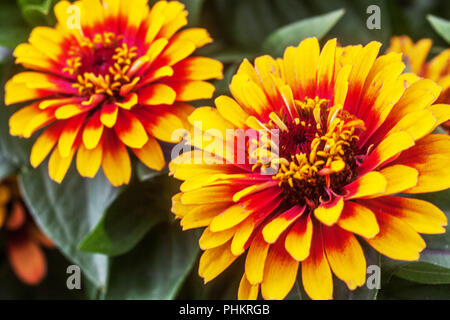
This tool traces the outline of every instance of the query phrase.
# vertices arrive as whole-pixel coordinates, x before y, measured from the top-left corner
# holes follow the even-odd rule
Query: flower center
[[[62,70],[76,76],[77,82],[72,85],[78,90],[80,96],[90,96],[94,94],[106,94],[112,97],[119,92],[121,87],[126,84],[132,82],[130,78],[127,74],[132,64],[137,59],[137,48],[133,47],[129,48],[127,44],[123,42],[123,38],[112,33],[109,32],[101,34],[95,34],[93,40],[86,38],[81,45],[72,48],[69,52],[70,57],[66,62],[67,66]]]
[[[357,166],[358,152],[355,142],[359,139],[358,135],[364,128],[364,123],[342,110],[342,106],[329,106],[329,101],[317,98],[313,99],[308,98],[304,101],[295,101],[297,114],[291,119],[282,120],[271,113],[272,125],[277,124],[281,131],[279,135],[279,170],[272,178],[279,181],[279,186],[283,188],[288,203],[302,205],[307,204],[314,208],[322,202],[331,200],[334,194],[339,194],[342,188],[355,178],[355,170]]]

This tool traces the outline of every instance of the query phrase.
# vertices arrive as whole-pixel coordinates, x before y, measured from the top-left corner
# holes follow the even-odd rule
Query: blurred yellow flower
[[[10,134],[27,138],[39,129],[45,128],[34,145],[31,155],[31,163],[35,168],[51,153],[49,164],[49,176],[58,183],[62,181],[76,153],[76,165],[79,173],[84,177],[94,177],[101,166],[110,183],[116,186],[129,183],[131,175],[131,165],[127,146],[145,165],[159,171],[166,165],[161,148],[156,139],[169,142],[178,142],[171,136],[174,130],[187,126],[186,118],[193,107],[183,102],[211,97],[215,86],[203,80],[222,77],[222,64],[215,60],[203,57],[188,57],[197,49],[212,41],[207,31],[200,28],[179,29],[187,25],[187,14],[182,3],[175,1],[159,1],[150,10],[146,0],[83,0],[72,3],[63,0],[55,5],[55,12],[58,22],[56,28],[44,27],[35,27],[26,43],[19,45],[14,52],[16,62],[31,70],[16,74],[6,85],[5,103],[9,105],[24,102],[30,102],[10,118]]]

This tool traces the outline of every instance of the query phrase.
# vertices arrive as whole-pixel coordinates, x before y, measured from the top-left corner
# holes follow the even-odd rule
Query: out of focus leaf
[[[230,94],[229,85],[231,82],[232,78],[236,72],[239,65],[235,63],[226,68],[224,74],[224,78],[220,80],[216,80],[214,81],[215,91],[215,97],[225,94]]]
[[[253,52],[244,52],[240,50],[234,49],[230,50],[223,50],[217,53],[211,55],[211,57],[220,61],[223,63],[239,63],[243,61],[245,59],[253,60],[257,55],[257,53]]]
[[[112,187],[103,174],[99,173],[95,179],[83,179],[74,170],[70,170],[64,180],[60,185],[49,179],[46,164],[37,169],[24,171],[20,175],[20,185],[24,199],[35,220],[40,227],[54,242],[69,259],[79,266],[86,277],[96,286],[100,288],[105,285],[108,267],[108,258],[103,255],[82,252],[77,250],[77,245],[98,223],[106,209],[118,195],[119,189]]]
[[[446,40],[446,42],[450,44],[450,21],[442,18],[431,15],[427,15],[427,19],[432,26],[435,31],[444,39]]]
[[[161,175],[167,174],[166,170],[161,171],[157,171],[149,168],[141,162],[137,162],[135,167],[136,173],[137,176],[140,181],[145,181]]]
[[[20,10],[16,3],[12,1],[1,1],[0,6],[0,46],[6,47],[10,49],[14,49],[19,43],[26,41],[27,38],[30,31],[30,29],[22,17]]]
[[[393,277],[392,281],[387,285],[382,287],[379,293],[378,299],[385,300],[406,300],[448,300],[450,296],[450,285],[426,285],[408,281],[406,280],[395,277]]]
[[[203,6],[204,0],[182,0],[180,1],[184,3],[189,14],[188,16],[188,20],[189,26],[198,26],[200,21],[201,14]]]
[[[261,49],[261,45],[267,35],[282,26],[299,20],[311,16],[311,12],[303,0],[285,0],[281,1],[265,0],[210,0],[204,4],[213,4],[216,10],[214,17],[217,22],[217,29],[226,34],[227,40],[231,43],[231,47],[235,47],[247,51],[257,51]]]
[[[433,264],[421,262],[417,262],[402,267],[394,274],[397,276],[409,280],[420,283],[431,284],[450,284],[450,269],[438,266]]]
[[[53,14],[53,7],[57,0],[17,0],[22,12],[23,17],[27,22],[30,26],[49,25],[53,25],[55,22],[55,18]]]
[[[316,37],[320,39],[327,34],[336,23],[341,19],[345,12],[344,8],[329,13],[301,20],[283,27],[270,34],[263,43],[262,47],[264,52],[277,56],[281,56],[286,47],[292,45],[297,45],[302,40],[309,37]]]
[[[170,216],[171,195],[176,192],[178,185],[174,180],[166,176],[160,176],[153,179],[133,184],[116,199],[108,209],[103,217],[95,228],[80,244],[79,249],[87,252],[102,253],[108,255],[120,255],[132,249],[145,235],[150,229],[162,221],[167,220]]]
[[[16,170],[16,166],[9,161],[7,159],[0,155],[0,180],[12,174]]]
[[[182,232],[178,223],[163,223],[154,228],[132,251],[120,257],[112,258],[106,299],[160,299],[164,300],[175,298],[176,294],[195,263],[198,252],[198,233],[194,231]]]

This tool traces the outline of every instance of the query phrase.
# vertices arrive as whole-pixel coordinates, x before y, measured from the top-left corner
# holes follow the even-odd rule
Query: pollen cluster
[[[92,40],[87,38],[82,40],[82,46],[74,46],[69,53],[70,57],[66,62],[67,66],[63,70],[71,75],[76,76],[77,82],[72,85],[77,88],[80,96],[89,96],[95,94],[106,94],[109,96],[113,96],[125,85],[132,82],[130,77],[129,72],[132,65],[138,56],[137,51],[137,47],[129,47],[126,43],[122,42],[122,36],[116,36],[112,33],[106,32],[102,34],[96,34]],[[136,77],[132,81],[136,82],[140,79]]]

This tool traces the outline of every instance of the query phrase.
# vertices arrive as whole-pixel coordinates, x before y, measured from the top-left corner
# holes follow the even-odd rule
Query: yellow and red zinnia
[[[129,182],[131,174],[130,158],[127,147],[145,164],[152,169],[160,170],[166,165],[161,148],[156,139],[169,142],[178,142],[172,136],[172,132],[187,125],[186,117],[192,110],[192,106],[183,102],[211,97],[215,86],[203,80],[222,77],[222,65],[218,61],[203,57],[190,57],[195,50],[212,41],[206,30],[201,28],[190,28],[179,31],[187,22],[187,13],[184,9],[184,5],[176,1],[159,1],[152,8],[148,7],[147,0],[83,0],[72,3],[63,0],[55,5],[55,12],[58,22],[56,28],[44,27],[35,27],[27,43],[19,45],[14,52],[16,62],[31,70],[16,74],[5,86],[5,103],[9,105],[24,102],[30,102],[10,118],[10,134],[27,138],[40,129],[45,128],[34,145],[31,154],[31,163],[35,168],[51,153],[49,164],[49,176],[58,183],[62,181],[76,153],[76,167],[83,177],[94,177],[101,166],[105,174],[113,185],[118,186]]]
[[[172,176],[184,181],[178,194],[173,197],[172,211],[179,218],[184,229],[206,227],[199,242],[204,252],[200,260],[199,274],[207,282],[215,278],[240,256],[246,253],[245,268],[238,292],[239,299],[256,299],[260,291],[265,299],[283,299],[294,285],[300,262],[303,287],[312,299],[329,299],[333,297],[333,274],[352,290],[365,284],[366,260],[359,240],[365,241],[382,254],[394,259],[417,260],[426,244],[418,233],[443,233],[447,220],[443,212],[431,203],[394,194],[431,192],[450,188],[450,136],[430,133],[440,124],[450,118],[449,105],[433,104],[441,90],[433,81],[402,73],[405,67],[400,54],[392,53],[378,57],[380,43],[372,42],[365,46],[336,47],[336,40],[329,40],[321,51],[317,39],[311,38],[301,42],[298,47],[287,47],[283,58],[275,59],[266,55],[255,59],[254,66],[244,59],[230,85],[232,97],[222,96],[214,100],[217,108],[205,107],[196,109],[189,117],[190,122],[205,133],[206,139],[190,138],[190,144],[198,148],[183,153],[169,164]],[[240,131],[239,136],[251,129],[264,133],[251,143],[257,148],[248,151],[251,139],[247,139],[245,147],[236,146],[236,139],[225,139],[227,130]],[[245,151],[245,164],[236,160],[236,152],[239,148]],[[268,161],[252,162],[259,150]],[[274,129],[278,130],[278,145],[272,139]],[[212,148],[207,142],[224,139]],[[271,175],[267,169],[276,169]]]

